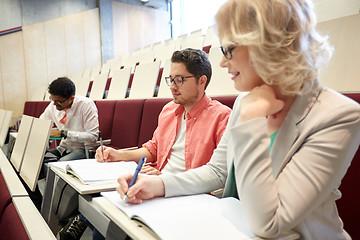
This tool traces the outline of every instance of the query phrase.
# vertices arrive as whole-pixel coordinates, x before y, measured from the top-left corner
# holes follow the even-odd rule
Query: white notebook
[[[126,214],[129,218],[139,220],[155,232],[160,238],[165,240],[169,239],[173,240],[194,239],[218,239],[237,240],[254,238],[257,236],[252,232],[245,215],[242,204],[239,200],[232,198],[219,199],[211,195],[205,194],[165,198],[157,198],[149,200],[145,200],[140,204],[130,204],[122,200],[116,191],[104,192],[100,194],[110,201]]]
[[[100,181],[107,181],[116,180],[120,176],[127,173],[134,173],[137,166],[136,162],[132,161],[126,162],[108,162],[100,163],[95,160],[97,159],[83,159],[79,160],[75,160],[62,162],[52,162],[48,165],[53,166],[63,171],[63,172],[72,174],[78,178],[82,183],[86,184],[97,183]]]

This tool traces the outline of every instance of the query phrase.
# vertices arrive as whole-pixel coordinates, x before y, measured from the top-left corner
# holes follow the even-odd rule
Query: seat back
[[[339,188],[343,196],[338,200],[336,202],[340,217],[344,224],[344,228],[350,235],[354,239],[360,239],[359,225],[359,221],[358,217],[360,214],[360,209],[359,205],[360,201],[360,179],[359,175],[360,171],[360,146],[354,156],[350,166],[348,169],[346,174],[342,180],[341,184]],[[343,94],[346,96],[360,103],[360,93],[351,93],[349,94]]]
[[[171,62],[171,60],[169,59],[167,60],[165,60],[165,64],[164,65],[162,74],[161,79],[159,84],[159,88],[157,97],[162,98],[171,98],[172,96],[172,94],[170,88],[166,83],[165,78],[166,77],[170,76]]]
[[[89,97],[94,100],[99,100],[103,99],[105,90],[106,82],[107,84],[108,73],[103,73],[95,76]]]
[[[154,96],[155,90],[156,85],[159,73],[160,66],[160,62],[156,61],[158,62],[153,62],[137,66],[135,71],[133,80],[130,91],[129,98],[136,99],[147,98],[151,98]]]
[[[131,69],[129,66],[128,68],[120,69],[111,69],[112,76],[107,97],[108,100],[116,100],[125,99],[125,95],[126,96],[130,78],[131,73]]]
[[[10,203],[6,208],[0,221],[0,233],[1,239],[6,240],[28,240],[29,238],[20,218],[16,209],[13,203]]]
[[[124,100],[119,100],[116,102],[113,121],[111,137],[111,146],[115,148],[125,148],[138,146],[138,141],[144,103],[145,99],[128,99]]]
[[[5,180],[1,172],[0,173],[0,221],[1,223],[1,219],[6,208],[11,202],[11,196],[6,184]]]
[[[5,111],[5,112],[2,123],[0,126],[1,127],[0,132],[0,147],[2,147],[5,143],[8,133],[12,118],[12,111],[10,111],[2,110]]]
[[[19,129],[13,149],[11,156],[10,161],[13,165],[15,169],[19,172],[22,162],[25,151],[28,141],[29,136],[33,122],[34,117],[23,115],[21,121],[21,123]]]
[[[114,114],[116,101],[112,100],[112,101],[105,100],[107,101],[95,101],[95,105],[97,106],[98,111],[99,129],[101,133],[103,139],[109,139],[111,138],[111,134],[113,123]]]
[[[171,98],[155,98],[153,99],[146,99],[144,103],[143,112],[140,129],[138,147],[140,147],[146,142],[151,139],[152,139],[153,134],[158,125],[158,117],[163,108],[166,104],[172,100]]]
[[[45,151],[49,140],[50,132],[52,125],[52,121],[50,120],[40,119],[34,118],[33,123],[30,133],[27,146],[25,151],[23,161],[20,170],[20,175],[24,181],[32,191],[34,191],[37,183],[42,164]]]
[[[219,47],[214,45],[210,48],[209,57],[209,61],[211,62],[212,70],[212,76],[210,82],[205,91],[206,92],[208,96],[221,96],[236,95],[240,93],[234,88],[234,83],[231,79],[231,77],[226,68],[224,68],[220,67],[220,62],[223,56],[219,49]]]

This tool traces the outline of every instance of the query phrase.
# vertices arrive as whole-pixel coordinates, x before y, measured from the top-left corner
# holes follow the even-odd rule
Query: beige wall
[[[164,40],[170,38],[170,27],[169,23],[170,17],[168,12],[161,10],[131,5],[113,1],[113,15],[114,37],[114,56],[118,57],[124,54],[128,54],[137,49],[146,46],[155,42]]]
[[[4,109],[14,111],[13,116],[22,116],[25,101],[40,98],[36,96],[44,94],[49,83],[54,79],[64,75],[68,76],[84,69],[101,65],[100,31],[99,22],[99,9],[93,9],[87,11],[23,27],[23,31],[7,35],[0,37],[0,107]]]
[[[358,14],[349,16],[328,21],[322,22],[318,25],[318,30],[323,34],[328,35],[331,44],[335,50],[332,58],[328,66],[323,71],[320,76],[320,81],[325,85],[336,90],[343,92],[360,92],[360,27],[360,14]]]

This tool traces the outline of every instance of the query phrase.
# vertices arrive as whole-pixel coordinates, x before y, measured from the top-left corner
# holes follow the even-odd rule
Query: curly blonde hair
[[[319,70],[330,58],[332,54],[332,49],[328,43],[328,38],[319,35],[315,28],[316,24],[316,18],[311,0],[230,0],[221,7],[216,16],[219,37],[223,46],[238,45],[243,45],[248,46],[251,62],[257,73],[263,80],[266,84],[278,86],[283,94],[288,95],[300,93],[304,89],[310,87],[313,82],[318,76]]]

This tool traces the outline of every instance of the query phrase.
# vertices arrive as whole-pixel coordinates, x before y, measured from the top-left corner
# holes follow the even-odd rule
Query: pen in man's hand
[[[128,188],[132,187],[135,183],[137,179],[138,175],[141,170],[143,166],[146,161],[146,157],[144,156],[140,159],[134,174],[132,178],[128,187]],[[124,196],[123,200],[126,201],[128,197],[126,192]]]
[[[100,143],[100,144],[102,155],[102,157],[104,152],[103,149],[103,143],[101,133],[99,130],[98,135]]]

